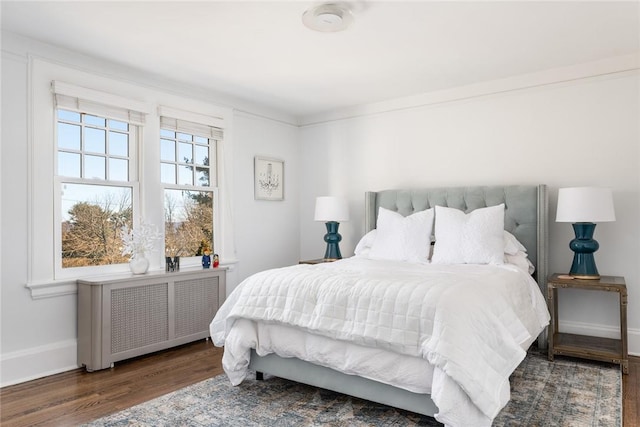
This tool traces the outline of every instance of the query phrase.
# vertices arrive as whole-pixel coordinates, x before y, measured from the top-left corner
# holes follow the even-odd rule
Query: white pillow
[[[467,214],[460,210],[446,207],[435,206],[435,237],[436,241],[432,258],[432,262],[436,264],[504,264],[504,203],[500,205],[477,209]]]
[[[517,251],[517,254],[507,254],[505,251],[505,263],[512,264],[529,273],[529,274],[533,274],[535,270],[535,266],[533,264],[529,259],[527,255],[524,251]]]
[[[433,223],[434,212],[433,208],[415,213],[409,216],[405,217],[400,214],[381,207],[378,214],[377,223],[377,235],[369,253],[369,258],[374,259],[396,260],[414,262],[427,262],[428,260]]]
[[[504,250],[505,254],[516,255],[520,251],[527,252],[526,246],[525,248],[520,241],[519,243],[518,239],[514,235],[509,232],[505,230],[504,233],[504,244],[505,246]]]
[[[377,231],[378,230],[374,229],[365,234],[360,240],[356,246],[354,250],[354,255],[356,256],[367,257],[374,242],[377,235]]]

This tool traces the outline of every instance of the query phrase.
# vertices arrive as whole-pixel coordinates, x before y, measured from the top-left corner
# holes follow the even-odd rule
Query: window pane
[[[128,258],[121,254],[122,244],[119,233],[123,225],[131,226],[132,214],[132,188],[108,186],[63,183],[61,191],[61,226],[62,236],[61,247],[63,268],[115,264],[127,262]]]
[[[106,135],[105,130],[89,128],[85,128],[84,150],[87,151],[105,154],[105,147]]]
[[[191,142],[193,138],[194,137],[190,134],[182,133],[178,132],[177,135],[177,139]]]
[[[128,157],[128,134],[109,131],[109,155]]]
[[[108,120],[109,126],[112,129],[119,130],[128,131],[128,123],[115,120]]]
[[[160,132],[160,136],[163,137],[171,138],[175,139],[175,132],[173,131],[168,130],[164,129],[161,129]]]
[[[83,115],[83,120],[85,124],[87,124],[105,127],[106,125],[106,120],[103,118],[86,114]]]
[[[193,185],[193,167],[191,166],[182,166],[179,169],[178,185]]]
[[[209,186],[209,168],[196,168],[196,185],[201,186]]]
[[[67,121],[80,122],[80,113],[73,112],[65,110],[58,110],[58,117],[59,119]]]
[[[167,256],[201,256],[206,248],[213,252],[213,192],[197,191],[167,190],[165,192],[165,251]]]
[[[199,165],[209,165],[209,151],[208,147],[196,145],[194,148],[195,148],[195,163]]]
[[[171,184],[176,184],[176,166],[172,164],[162,163],[161,166],[161,182]]]
[[[208,145],[209,141],[208,138],[203,137],[199,136],[194,136],[194,140],[196,143],[201,144]]]
[[[174,162],[175,160],[175,142],[171,140],[161,139],[161,160],[171,161]]]
[[[189,143],[179,143],[179,147],[178,160],[180,162],[189,163],[193,163],[193,152],[192,154],[193,145]]]
[[[76,153],[71,153],[59,151],[58,154],[58,175],[61,176],[81,178],[81,158],[80,154]]]
[[[86,155],[84,159],[84,166],[85,168],[83,176],[84,178],[95,179],[106,179],[106,174],[105,157],[94,156]]]
[[[58,147],[63,148],[76,150],[80,150],[80,137],[81,127],[76,125],[72,125],[64,123],[58,123]]]
[[[109,179],[119,181],[128,181],[128,161],[123,159],[118,159],[112,158],[108,160],[109,164]]]

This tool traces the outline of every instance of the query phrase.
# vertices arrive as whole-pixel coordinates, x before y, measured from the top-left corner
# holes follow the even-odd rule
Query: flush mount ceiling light
[[[303,23],[310,29],[321,32],[335,32],[347,29],[353,21],[353,17],[349,8],[341,4],[329,3],[331,4],[323,4],[312,7],[304,12],[302,16]]]

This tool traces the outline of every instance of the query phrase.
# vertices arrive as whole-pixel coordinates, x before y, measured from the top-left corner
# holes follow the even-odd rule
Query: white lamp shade
[[[573,188],[560,188],[558,194],[558,201],[556,217],[556,222],[569,222],[573,223],[582,222],[608,222],[615,221],[615,216],[612,192],[610,188],[586,187],[575,187]]]
[[[314,219],[317,221],[334,221],[336,222],[347,221],[349,218],[348,204],[345,198],[332,196],[322,196],[316,198],[315,212]]]

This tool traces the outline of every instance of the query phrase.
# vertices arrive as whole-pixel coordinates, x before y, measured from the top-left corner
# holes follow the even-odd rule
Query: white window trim
[[[215,185],[211,185],[207,187],[161,183],[163,192],[167,189],[184,189],[192,191],[202,191],[213,192],[212,200],[214,209],[213,224],[213,246],[215,251],[224,246],[218,233],[223,227],[222,215],[217,215],[217,210],[221,207],[219,193],[219,186],[222,178],[219,170],[222,160],[224,137],[224,121],[220,118],[192,112],[165,106],[158,106],[158,115],[160,118],[160,128],[163,128],[162,122],[167,119],[176,121],[175,126],[167,127],[178,132],[184,131],[192,133],[194,135],[206,137],[216,141],[214,154],[215,158]],[[201,257],[196,256],[180,258],[181,267],[195,267],[201,265]],[[210,185],[212,180],[210,176]],[[182,120],[183,126],[180,125]]]
[[[77,109],[83,109],[83,104],[93,104],[88,107],[94,107],[93,111],[108,118],[131,122],[137,125],[143,125],[145,116],[151,112],[149,106],[145,103],[117,95],[54,80],[51,84],[51,89],[54,94],[66,97],[65,101],[70,102],[72,101],[78,104]],[[125,117],[119,114],[115,115],[110,114],[109,106],[113,106],[120,110],[129,110],[129,117]]]
[[[54,81],[60,84],[70,80],[78,84],[68,86],[101,95],[93,101],[101,103],[116,99],[133,101],[132,110],[148,112],[145,129],[141,129],[138,144],[138,156],[145,156],[144,163],[149,163],[152,156],[144,152],[144,145],[152,144],[159,134],[155,129],[159,124],[158,108],[160,104],[180,106],[172,110],[187,112],[191,110],[202,111],[204,116],[216,119],[215,125],[224,130],[224,141],[219,141],[217,150],[219,182],[215,201],[219,207],[215,225],[221,265],[229,266],[231,271],[236,261],[232,209],[233,201],[229,190],[232,186],[232,136],[233,110],[193,98],[166,92],[159,88],[151,88],[143,83],[136,84],[128,80],[120,80],[30,55],[28,61],[28,115],[27,119],[28,161],[28,240],[27,281],[24,286],[29,289],[33,299],[63,296],[77,293],[76,278],[54,279],[54,217],[55,163],[55,108],[51,85]],[[141,191],[147,191],[140,199],[142,217],[162,209],[162,200],[156,205],[148,206],[149,195],[160,190],[159,175],[157,182],[145,182],[145,168],[150,169],[147,173],[155,175],[153,166],[140,164],[138,179]],[[162,106],[167,113],[173,108]],[[192,122],[195,116],[190,115]]]
[[[122,273],[128,272],[129,268],[124,264],[116,264],[96,266],[72,267],[62,268],[62,254],[60,250],[55,250],[54,271],[54,276],[55,280],[64,280],[72,278]],[[141,216],[134,213],[139,211],[139,181],[121,182],[101,181],[76,179],[72,179],[56,176],[54,179],[56,186],[55,188],[60,188],[62,183],[75,183],[93,185],[105,185],[113,187],[132,188],[132,206],[134,214],[134,221]],[[60,226],[62,219],[60,197],[54,197],[54,242],[61,242],[62,238],[62,231]]]
[[[158,108],[158,116],[162,117],[162,116],[171,118],[209,126],[215,128],[224,129],[225,120],[221,117],[207,115],[184,110],[163,105],[159,105]]]

